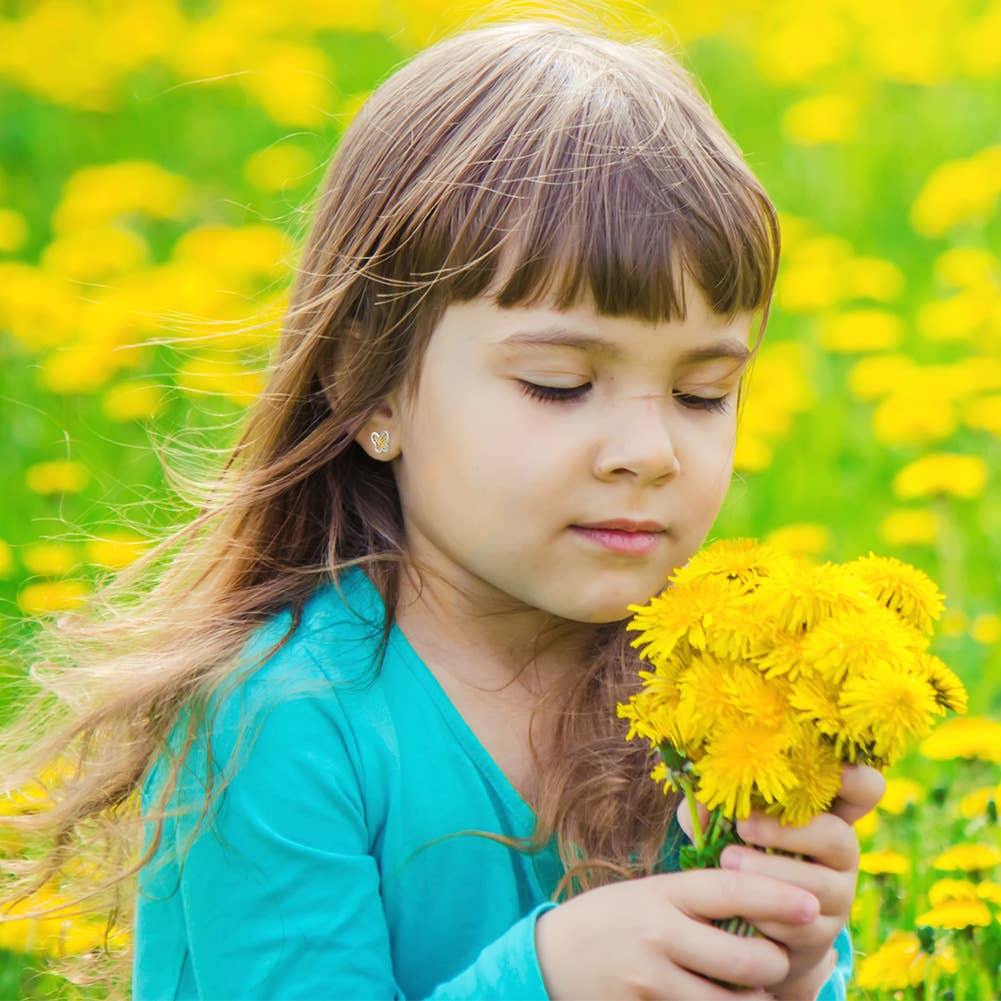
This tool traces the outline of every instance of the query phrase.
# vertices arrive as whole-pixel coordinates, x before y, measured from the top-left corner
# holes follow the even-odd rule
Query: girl
[[[882,781],[872,769],[848,769],[836,808],[802,829],[784,829],[756,814],[738,828],[749,846],[727,850],[724,870],[677,872],[681,833],[640,742],[627,743],[614,707],[639,686],[627,606],[648,601],[705,541],[729,485],[741,388],[765,327],[777,269],[779,237],[775,208],[683,68],[649,40],[619,41],[575,18],[539,17],[494,22],[438,42],[396,72],[373,93],[345,133],[327,176],[267,385],[196,519],[104,589],[99,614],[64,616],[35,677],[62,700],[62,720],[41,693],[6,735],[1,772],[19,786],[57,755],[77,755],[46,811],[11,819],[26,831],[50,835],[48,852],[21,861],[7,901],[41,884],[84,848],[110,875],[75,866],[85,900],[112,893],[115,926],[134,929],[132,952],[114,952],[105,979],[123,997],[126,961],[135,1000],[204,998],[725,998],[751,994],[786,999],[843,998],[852,960],[847,928],[859,853],[851,823],[875,805]],[[740,914],[765,934],[741,939],[710,923]],[[158,566],[156,582],[140,603],[128,601],[128,586]],[[43,711],[45,739],[14,760]]]

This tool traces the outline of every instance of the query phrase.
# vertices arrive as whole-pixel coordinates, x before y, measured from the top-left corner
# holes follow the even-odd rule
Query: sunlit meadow
[[[864,853],[853,927],[858,966],[849,997],[983,999],[1001,995],[1001,617],[1001,295],[1001,130],[1001,0],[828,0],[680,0],[611,8],[612,21],[672,37],[783,214],[784,258],[766,344],[752,374],[731,494],[711,537],[753,536],[817,559],[843,561],[871,552],[895,556],[927,571],[948,597],[934,651],[961,676],[970,694],[970,714],[950,720],[893,769],[881,809],[858,825]],[[190,514],[170,496],[156,447],[225,449],[242,409],[260,387],[314,196],[339,135],[369,90],[404,59],[464,19],[468,9],[430,0],[282,0],[5,0],[0,5],[0,451],[5,480],[0,522],[0,610],[15,637],[39,614],[72,606],[103,576],[129,564],[154,530]],[[98,948],[103,924],[51,919],[0,924],[0,998],[55,997],[71,990],[55,977],[34,973],[43,954]],[[1,707],[27,664],[0,664]],[[0,799],[0,811],[32,809],[31,791]]]

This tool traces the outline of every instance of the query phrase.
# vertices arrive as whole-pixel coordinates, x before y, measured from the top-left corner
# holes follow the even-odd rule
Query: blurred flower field
[[[945,723],[892,771],[882,807],[859,825],[864,855],[853,924],[858,966],[849,997],[986,999],[1001,995],[1001,263],[1001,0],[828,0],[810,5],[784,0],[679,0],[609,7],[611,23],[672,38],[783,214],[783,262],[769,329],[750,381],[731,494],[711,537],[754,536],[821,560],[849,560],[872,551],[906,560],[930,574],[947,597],[935,652],[960,675],[970,694],[970,713]],[[411,54],[463,22],[473,8],[426,0],[283,0],[5,0],[0,10],[0,452],[5,479],[0,519],[0,613],[15,637],[39,614],[73,606],[105,575],[128,565],[159,530],[190,515],[170,494],[157,449],[227,448],[245,406],[261,386],[310,210],[338,137],[370,89]],[[38,954],[98,948],[103,924],[56,920],[0,923],[0,998],[56,997],[66,985],[31,971]],[[0,712],[13,687],[28,665],[0,663]],[[0,795],[0,811],[32,810],[38,794]]]

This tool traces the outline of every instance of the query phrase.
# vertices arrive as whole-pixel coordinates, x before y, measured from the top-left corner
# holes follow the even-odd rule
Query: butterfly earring
[[[372,432],[370,437],[376,452],[377,453],[384,453],[389,451],[389,430],[380,432]]]

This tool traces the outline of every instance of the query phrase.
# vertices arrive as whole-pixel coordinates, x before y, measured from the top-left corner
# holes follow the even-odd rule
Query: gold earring
[[[389,430],[379,432],[372,432],[370,437],[376,452],[381,454],[389,451]]]

